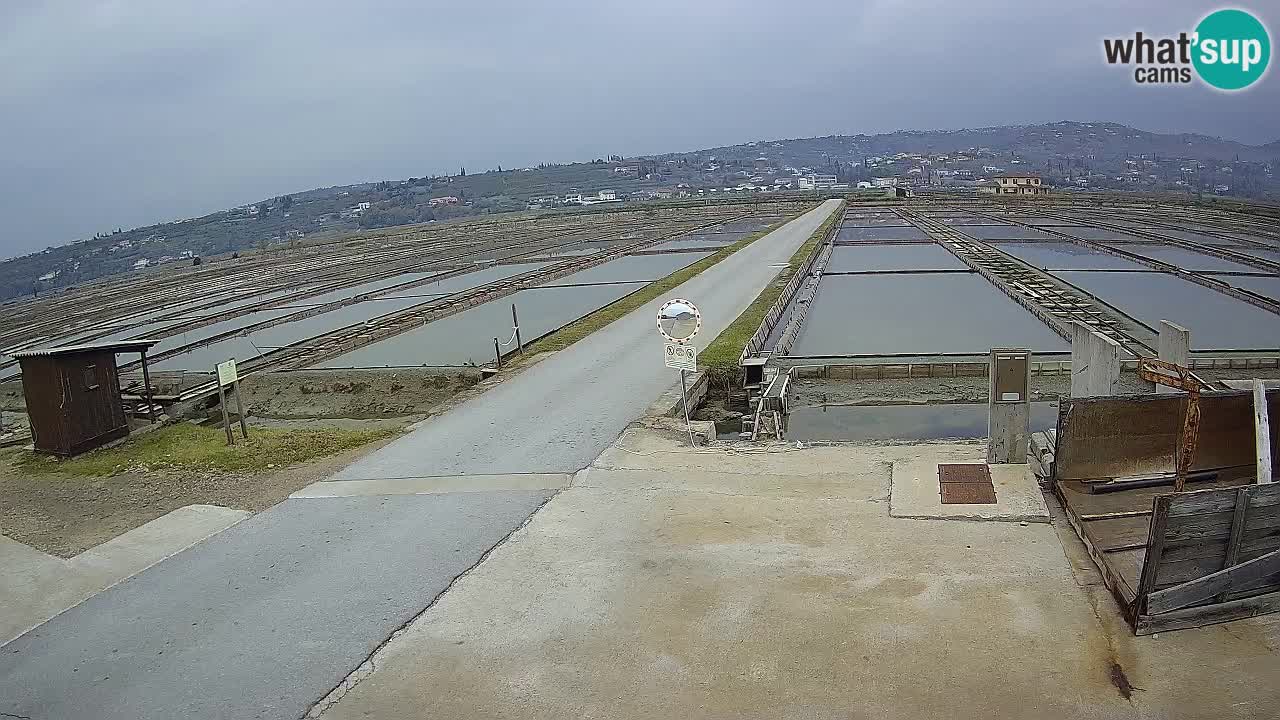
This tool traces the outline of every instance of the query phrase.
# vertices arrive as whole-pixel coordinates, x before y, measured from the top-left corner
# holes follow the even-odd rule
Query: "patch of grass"
[[[61,460],[32,453],[25,453],[16,463],[22,470],[34,474],[62,473],[86,476],[106,476],[126,470],[191,469],[223,471],[247,471],[264,470],[270,465],[281,467],[339,453],[397,434],[400,430],[393,428],[358,430],[332,428],[305,430],[261,428],[251,429],[247,441],[237,434],[237,445],[226,446],[224,431],[219,427],[203,427],[183,422],[152,431],[112,448],[92,452],[70,459]]]
[[[679,270],[636,291],[586,316],[531,344],[527,349],[529,356],[542,352],[562,350],[638,308],[667,293],[798,216],[788,216],[777,223],[744,238],[683,269]]]
[[[787,284],[821,242],[831,227],[843,217],[845,205],[842,201],[841,206],[827,219],[793,255],[779,274],[736,319],[699,354],[698,363],[710,373],[712,382],[727,382],[738,370],[738,363],[745,346],[762,322],[769,309],[779,297]]]

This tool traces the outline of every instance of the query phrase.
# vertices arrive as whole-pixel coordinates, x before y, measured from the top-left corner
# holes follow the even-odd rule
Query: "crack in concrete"
[[[981,523],[1017,523],[1023,525],[1034,523],[1041,524],[1052,524],[1049,518],[1037,515],[1025,515],[1021,516],[1011,515],[1000,517],[986,517],[970,515],[935,515],[915,514],[905,515],[895,514],[891,512],[890,517],[897,519],[953,521]]]
[[[1234,631],[1226,625],[1220,625],[1221,630],[1226,634],[1238,641],[1256,644],[1271,653],[1277,652],[1277,648],[1272,645],[1261,638],[1249,636],[1242,636]]]
[[[464,578],[485,562],[492,553],[502,546],[513,536],[528,525],[537,513],[559,495],[562,490],[556,490],[534,509],[526,518],[481,555],[475,563],[453,578],[443,590],[432,598],[425,607],[402,624],[371,652],[369,656],[352,671],[336,686],[313,704],[302,717],[306,719],[318,718],[332,707],[359,684],[376,672],[376,659],[395,640],[406,632],[415,622],[436,606],[438,602]]]
[[[571,488],[612,492],[690,494],[748,498],[766,498],[779,500],[814,501],[836,501],[844,503],[876,503],[885,501],[879,498],[856,498],[840,495],[808,496],[754,492],[736,492],[694,488],[682,488],[667,486],[641,486],[621,487],[602,485],[573,484]]]

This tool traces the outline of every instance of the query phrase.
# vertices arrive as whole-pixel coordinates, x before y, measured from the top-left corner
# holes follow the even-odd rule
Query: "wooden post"
[[[1173,495],[1157,495],[1154,500],[1146,547],[1146,551],[1135,599],[1135,604],[1138,612],[1146,612],[1146,598],[1155,588],[1157,570],[1163,554],[1169,511]]]
[[[1253,380],[1255,432],[1257,464],[1257,483],[1269,483],[1273,481],[1272,468],[1272,452],[1271,448],[1268,411],[1265,384],[1262,379]]]
[[[223,420],[223,425],[228,445],[234,445],[234,437],[231,429],[227,406],[227,401],[224,387],[219,380],[219,394],[220,404]]]
[[[143,375],[144,385],[144,397],[148,407],[148,412],[150,423],[153,424],[157,421],[155,412],[150,380],[146,353],[146,349],[142,349],[140,353],[141,359],[141,367]]]
[[[236,404],[236,411],[239,418],[239,424],[242,432],[242,436],[247,440],[248,436],[245,414],[241,398],[241,393],[239,387],[239,382],[238,377],[233,383],[233,388]]]
[[[518,352],[523,356],[523,346],[518,319],[516,304],[511,305],[515,340],[516,340]]]
[[[502,366],[502,362],[499,339],[496,336],[494,339],[494,345],[496,361],[496,367],[500,370]]]

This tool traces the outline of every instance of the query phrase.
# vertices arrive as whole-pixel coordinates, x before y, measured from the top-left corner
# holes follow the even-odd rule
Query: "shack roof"
[[[144,351],[157,344],[159,340],[138,339],[134,340],[126,340],[28,349],[12,353],[13,358],[25,358],[69,355],[92,352],[139,352]]]

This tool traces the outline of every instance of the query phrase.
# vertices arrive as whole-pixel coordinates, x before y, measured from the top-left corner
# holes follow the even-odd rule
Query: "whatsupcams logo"
[[[1266,28],[1260,20],[1249,12],[1238,9],[1221,9],[1207,15],[1196,26],[1193,32],[1181,32],[1175,37],[1150,37],[1139,31],[1132,37],[1103,39],[1104,53],[1108,64],[1134,66],[1133,77],[1138,84],[1190,84],[1194,75],[1213,88],[1228,91],[1242,90],[1256,83],[1266,71],[1270,56],[1270,38]]]

